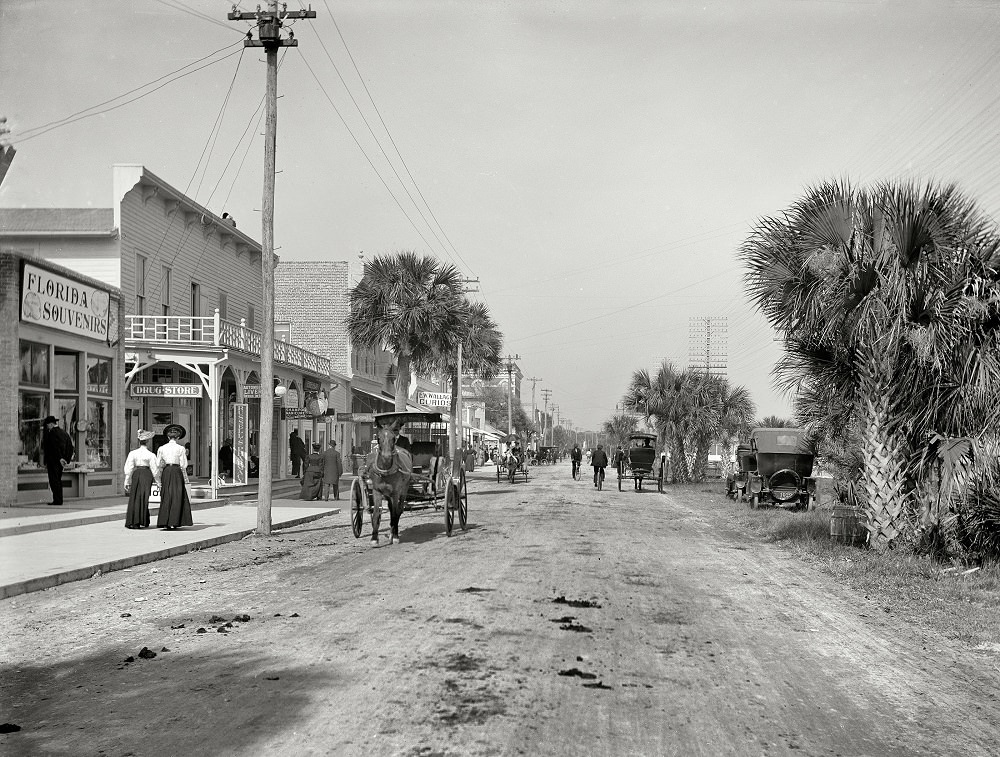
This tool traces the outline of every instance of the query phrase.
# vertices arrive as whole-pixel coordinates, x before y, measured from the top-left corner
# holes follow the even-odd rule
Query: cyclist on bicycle
[[[591,464],[594,468],[594,486],[598,487],[598,476],[602,481],[605,476],[604,470],[608,464],[608,458],[603,449],[603,445],[599,444],[591,457]]]
[[[582,461],[582,452],[580,449],[578,444],[575,444],[571,451],[572,471],[572,477],[575,479]]]

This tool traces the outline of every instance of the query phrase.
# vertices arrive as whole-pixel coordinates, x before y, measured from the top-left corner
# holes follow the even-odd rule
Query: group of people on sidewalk
[[[186,435],[186,430],[179,424],[168,424],[163,431],[168,440],[155,454],[147,448],[155,432],[138,430],[138,446],[127,455],[124,469],[125,475],[125,489],[128,495],[125,527],[129,529],[147,528],[150,524],[149,502],[154,482],[160,486],[160,505],[158,513],[156,527],[170,530],[193,525],[191,502],[188,492],[187,455],[185,447],[177,442]]]
[[[289,437],[289,452],[292,465],[292,475],[298,479],[302,470],[300,495],[301,499],[309,501],[321,499],[329,500],[332,491],[335,500],[339,500],[339,483],[344,471],[341,453],[336,448],[336,442],[331,440],[328,449],[323,452],[321,443],[312,443],[312,453],[308,455],[306,445],[298,434],[298,429],[293,429]]]

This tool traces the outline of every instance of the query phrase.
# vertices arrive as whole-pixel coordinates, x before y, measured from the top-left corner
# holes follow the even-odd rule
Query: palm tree
[[[503,337],[489,310],[488,306],[482,303],[465,300],[462,304],[462,325],[447,335],[438,346],[439,352],[437,361],[438,368],[449,375],[451,386],[451,414],[453,419],[457,417],[459,393],[462,383],[458,373],[457,356],[459,343],[462,347],[462,375],[473,375],[488,381],[498,375],[501,365],[501,356]],[[454,437],[452,444],[456,450],[461,441]],[[458,425],[453,424],[453,434]]]
[[[616,447],[625,443],[628,439],[629,435],[636,431],[638,424],[638,420],[635,415],[624,413],[618,413],[602,423],[602,432],[606,435],[609,446]]]
[[[625,396],[626,403],[643,409],[647,421],[657,429],[659,450],[669,450],[670,482],[686,482],[690,480],[690,471],[687,460],[687,441],[691,418],[690,411],[693,401],[693,373],[685,370],[678,370],[668,361],[664,361],[654,376],[645,369],[639,369],[634,372]]]
[[[1000,257],[1000,244],[996,224],[952,186],[881,183],[870,189],[859,189],[845,181],[820,184],[780,216],[761,220],[741,248],[749,294],[771,325],[785,336],[786,356],[776,367],[776,377],[787,388],[799,389],[798,414],[835,432],[853,427],[860,431],[864,465],[861,480],[869,511],[871,543],[882,550],[908,532],[906,514],[912,509],[911,454],[925,445],[930,435],[982,437],[1000,427],[1000,403],[996,389],[1000,377],[1000,291],[996,270]]]
[[[349,338],[360,347],[389,349],[396,355],[395,411],[406,411],[411,369],[421,370],[431,367],[452,334],[462,328],[464,314],[461,275],[454,266],[441,263],[431,256],[420,256],[413,252],[405,251],[379,256],[365,263],[363,279],[350,290],[350,312],[346,321]]]
[[[782,417],[774,415],[768,415],[758,420],[754,421],[754,426],[758,428],[796,428],[796,422],[792,419]]]

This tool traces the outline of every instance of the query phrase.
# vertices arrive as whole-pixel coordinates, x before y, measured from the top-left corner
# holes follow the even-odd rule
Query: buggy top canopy
[[[633,432],[628,437],[629,441],[642,441],[647,439],[651,440],[655,442],[657,438],[656,434],[644,432]]]
[[[389,426],[394,423],[398,422],[401,427],[409,423],[431,424],[436,423],[444,423],[442,414],[438,412],[394,412],[388,413],[378,414],[374,416],[375,424],[381,427]]]

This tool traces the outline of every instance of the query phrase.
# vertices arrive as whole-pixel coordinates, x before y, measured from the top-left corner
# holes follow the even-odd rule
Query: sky
[[[310,3],[318,18],[291,26],[300,46],[280,52],[275,243],[282,260],[355,260],[407,249],[434,255],[474,280],[505,335],[504,354],[515,355],[526,377],[522,396],[548,389],[562,421],[593,430],[614,413],[635,369],[688,364],[691,319],[725,319],[716,333],[730,382],[749,388],[760,416],[792,414],[792,398],[773,389],[771,373],[781,344],[744,295],[738,249],[759,219],[780,213],[819,181],[847,178],[861,185],[904,179],[956,182],[994,218],[1000,212],[1000,1],[635,0],[453,0],[321,0]],[[214,0],[0,0],[0,106],[18,153],[0,191],[1,207],[112,207],[111,165],[137,162],[218,214],[228,211],[248,234],[261,239],[264,53],[241,45],[249,23],[226,21],[232,2]]]

